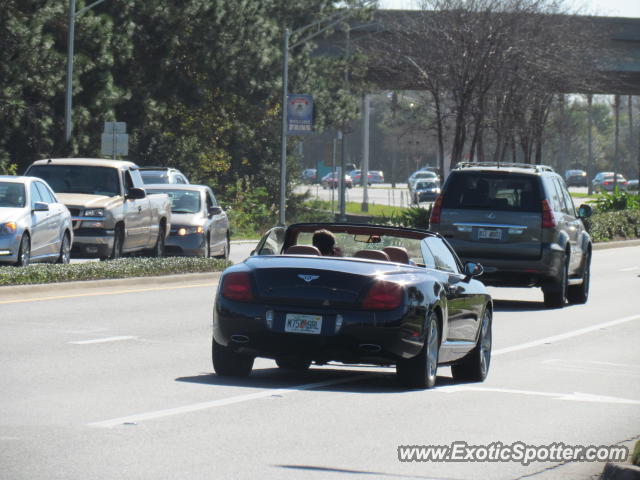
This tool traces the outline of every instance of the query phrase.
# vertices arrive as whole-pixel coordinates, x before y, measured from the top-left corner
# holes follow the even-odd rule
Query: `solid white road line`
[[[273,389],[242,395],[226,398],[174,408],[144,413],[97,422],[91,423],[88,426],[97,427],[108,428],[127,423],[135,423],[146,420],[154,419],[213,408],[234,404],[276,395],[280,396],[295,392],[345,383],[351,382],[366,377],[367,374],[308,384],[300,385],[288,388]]]
[[[135,339],[138,337],[132,336],[113,336],[115,337],[110,337],[98,339],[85,340],[81,341],[75,341],[67,342],[70,344],[82,345],[91,344],[103,343],[110,342],[128,340]]]
[[[504,354],[527,349],[541,345],[554,343],[559,341],[578,336],[624,323],[640,319],[640,315],[633,315],[615,320],[594,325],[584,328],[549,337],[544,338],[509,347],[493,350],[491,354],[493,356],[498,356]]]

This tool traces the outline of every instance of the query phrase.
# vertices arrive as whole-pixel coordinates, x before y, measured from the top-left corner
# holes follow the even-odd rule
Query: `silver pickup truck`
[[[163,256],[165,240],[170,230],[171,202],[166,194],[147,195],[137,164],[126,161],[78,158],[74,159],[49,159],[36,161],[27,170],[25,174],[45,179],[55,192],[58,198],[71,211],[74,233],[72,255],[80,257],[98,257],[102,259],[118,259],[122,254],[147,250],[154,256]]]

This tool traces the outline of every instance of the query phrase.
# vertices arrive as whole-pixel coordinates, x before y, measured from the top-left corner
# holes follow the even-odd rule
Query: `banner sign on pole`
[[[287,118],[288,122],[287,135],[296,135],[313,133],[313,99],[311,95],[305,94],[288,94],[287,111]]]

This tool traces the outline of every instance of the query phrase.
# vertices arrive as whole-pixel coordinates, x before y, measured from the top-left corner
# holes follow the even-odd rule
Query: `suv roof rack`
[[[553,168],[545,165],[541,165],[521,163],[490,162],[461,162],[456,165],[456,169],[460,168],[481,167],[497,167],[514,168],[512,167],[521,168],[526,168],[535,170],[537,172],[554,172]]]

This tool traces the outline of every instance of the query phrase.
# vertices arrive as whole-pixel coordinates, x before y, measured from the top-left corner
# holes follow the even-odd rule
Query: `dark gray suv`
[[[552,308],[561,308],[567,300],[571,303],[586,303],[588,296],[592,244],[581,219],[591,215],[591,208],[584,204],[577,212],[562,177],[546,166],[521,164],[463,163],[451,172],[434,204],[430,219],[430,230],[439,233],[448,240],[463,261],[480,262],[484,268],[483,283],[496,286],[542,287],[545,305]]]

